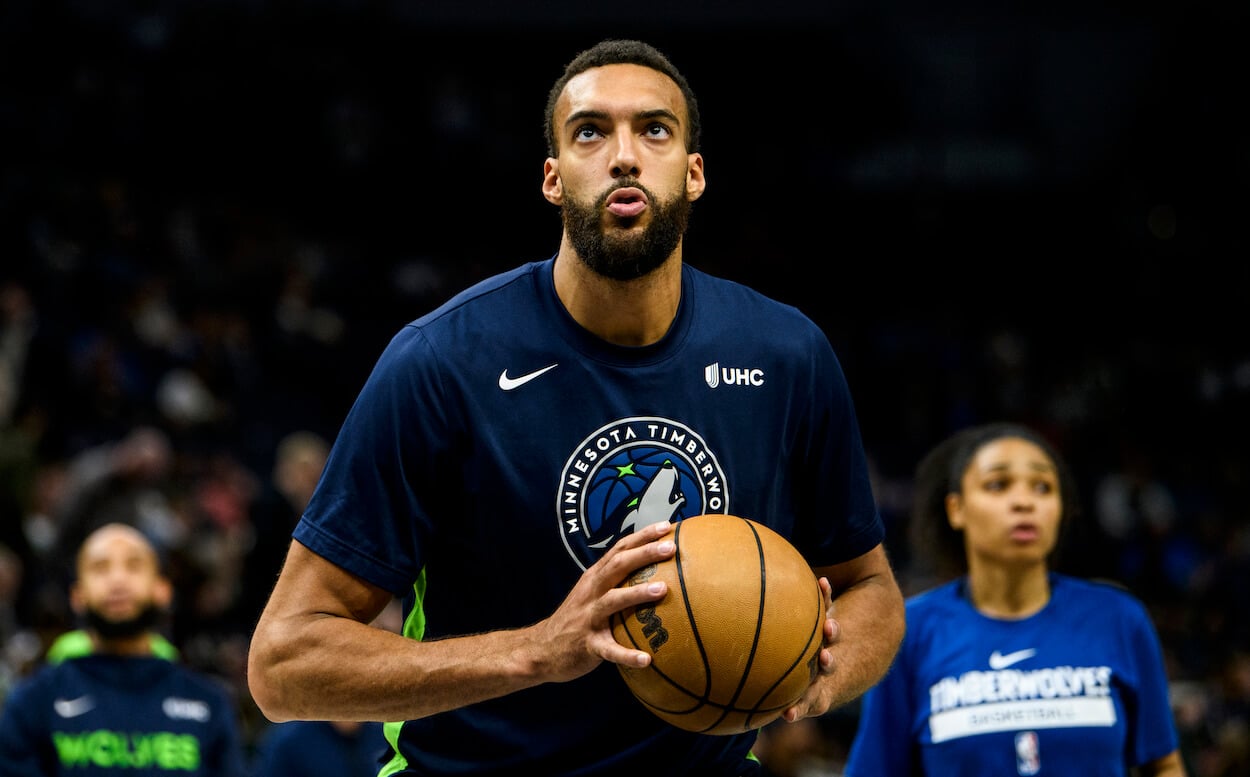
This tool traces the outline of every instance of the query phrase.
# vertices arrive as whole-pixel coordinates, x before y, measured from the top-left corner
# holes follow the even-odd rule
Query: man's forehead
[[[129,557],[139,556],[156,560],[156,552],[141,532],[130,527],[111,526],[95,531],[84,544],[80,556],[82,561],[119,554]]]
[[[631,113],[641,113],[658,110],[669,110],[682,122],[686,122],[686,108],[681,90],[674,81],[664,74],[649,67],[633,64],[613,64],[588,69],[570,79],[560,98],[558,109],[564,117],[583,112],[624,111]]]

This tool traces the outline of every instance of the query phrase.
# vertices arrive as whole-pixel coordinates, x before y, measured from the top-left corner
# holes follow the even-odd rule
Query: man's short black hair
[[[545,115],[544,126],[549,156],[557,156],[558,147],[554,117],[557,102],[567,83],[574,77],[589,69],[616,64],[635,64],[650,68],[667,76],[677,84],[685,100],[688,120],[685,142],[688,154],[698,152],[699,148],[701,128],[700,116],[696,98],[686,79],[664,54],[650,44],[637,40],[607,39],[579,53],[566,66],[562,75],[553,85],[548,96]]]

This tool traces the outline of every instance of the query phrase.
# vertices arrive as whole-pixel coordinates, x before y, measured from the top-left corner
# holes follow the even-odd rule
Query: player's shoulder
[[[175,662],[164,662],[170,685],[188,699],[201,701],[221,710],[230,710],[235,702],[235,698],[225,678],[193,666]]]
[[[808,316],[792,304],[783,301],[745,283],[720,276],[686,263],[682,265],[684,283],[690,287],[698,297],[707,299],[712,305],[719,302],[743,304],[771,312],[777,315],[791,316],[797,319],[807,320]]]
[[[813,350],[831,350],[825,333],[808,315],[793,304],[780,300],[744,283],[715,275],[688,264],[683,264],[683,283],[693,301],[697,316],[704,331],[719,333],[718,326],[732,331],[736,338],[756,338],[783,352],[809,353]]]
[[[1133,591],[1121,582],[1108,578],[1082,578],[1059,573],[1051,573],[1052,598],[1059,606],[1070,609],[1078,607],[1105,616],[1117,612],[1139,615],[1145,614],[1145,605]]]
[[[501,305],[507,305],[510,293],[519,293],[528,304],[533,298],[534,284],[541,273],[546,272],[549,276],[553,258],[541,261],[528,262],[479,280],[463,289],[432,310],[411,322],[410,326],[421,327],[469,309],[475,314],[483,310],[499,310]]]
[[[960,606],[964,599],[962,595],[963,580],[957,579],[932,585],[909,595],[905,601],[905,608],[908,615],[914,614],[925,617],[928,613],[947,611]]]
[[[1123,596],[1135,596],[1130,588],[1123,583],[1112,578],[1096,577],[1079,577],[1053,571],[1050,575],[1052,587],[1061,585],[1070,587],[1075,590],[1098,595],[1106,595],[1114,597]]]
[[[963,593],[964,588],[962,580],[952,580],[947,582],[938,583],[909,595],[905,601],[905,617],[908,624],[908,635],[911,636],[961,623],[974,612]]]
[[[55,697],[70,695],[79,695],[79,691],[88,685],[76,665],[80,661],[74,660],[53,663],[45,660],[33,667],[26,673],[14,679],[3,700],[3,714],[6,718],[18,710],[28,711],[46,709],[51,709],[52,702]]]
[[[392,337],[386,349],[383,361],[392,358],[405,362],[410,355],[425,349],[442,347],[481,337],[483,333],[496,333],[502,331],[519,331],[520,325],[531,323],[539,307],[535,305],[543,271],[549,276],[551,260],[526,263],[480,280],[458,292],[438,306],[405,324]]]
[[[4,707],[23,707],[28,700],[51,692],[59,677],[65,673],[65,669],[61,664],[44,662],[32,667],[29,672],[14,679],[8,691]]]

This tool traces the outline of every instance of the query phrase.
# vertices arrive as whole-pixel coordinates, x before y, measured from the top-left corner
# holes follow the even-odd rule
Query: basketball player
[[[6,700],[0,724],[0,774],[15,777],[55,777],[68,774],[83,777],[152,777],[175,774],[191,777],[244,777],[245,765],[234,705],[222,686],[179,663],[177,650],[154,629],[158,618],[171,601],[170,583],[160,572],[157,553],[143,533],[125,524],[109,523],[91,533],[79,549],[71,598],[74,609],[84,618],[86,628],[63,635],[50,649],[47,664],[15,688]]]
[[[800,311],[685,264],[682,243],[690,210],[705,188],[698,105],[685,79],[659,51],[639,41],[605,41],[575,56],[549,93],[543,195],[562,211],[563,233],[557,253],[480,282],[401,330],[384,351],[344,423],[251,642],[248,682],[260,709],[273,720],[317,718],[385,721],[394,752],[382,775],[749,775],[760,767],[750,754],[754,733],[718,737],[681,731],[660,721],[631,696],[613,663],[644,667],[649,656],[612,640],[610,614],[665,597],[663,585],[617,586],[635,569],[672,556],[673,543],[663,537],[673,522],[702,513],[730,513],[764,522],[792,541],[817,570],[832,604],[818,671],[808,692],[783,715],[788,720],[819,715],[858,696],[884,673],[902,637],[902,597],[888,562],[857,420],[845,376],[826,336]],[[403,637],[365,626],[394,593],[407,604]]]
[[[1184,777],[1160,644],[1146,609],[1128,591],[1109,583],[1086,581],[1049,570],[1061,529],[1076,516],[1077,497],[1068,467],[1049,443],[1030,428],[1012,424],[991,424],[962,430],[934,448],[918,466],[913,517],[917,551],[935,551],[938,571],[957,571],[957,578],[907,600],[908,631],[896,661],[882,682],[867,693],[845,771],[848,777],[1055,775],[1070,777],[1125,775]]]

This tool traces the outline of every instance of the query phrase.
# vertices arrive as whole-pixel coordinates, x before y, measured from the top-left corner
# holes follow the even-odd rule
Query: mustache
[[[646,196],[649,201],[654,203],[658,201],[657,197],[645,186],[635,179],[620,179],[600,195],[595,202],[596,209],[603,208],[613,193],[625,188],[631,188],[640,190]]]

